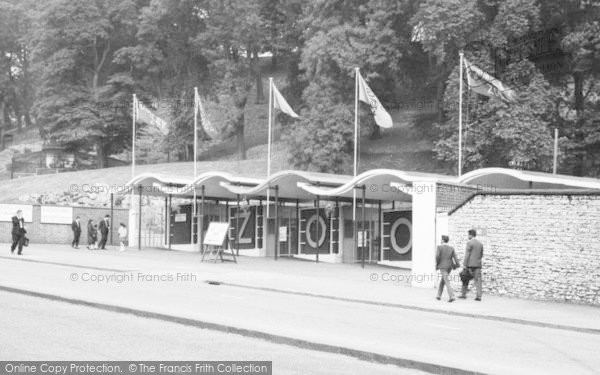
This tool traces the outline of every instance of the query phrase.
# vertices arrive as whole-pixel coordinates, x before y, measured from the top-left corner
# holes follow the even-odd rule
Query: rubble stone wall
[[[544,194],[515,194],[505,193],[479,194],[449,214],[448,227],[451,243],[455,248],[462,264],[464,257],[467,231],[472,228],[477,229],[477,236],[484,245],[483,269],[484,293],[541,300],[564,301],[600,305],[600,194],[555,193]],[[457,276],[453,285],[459,290],[460,284]]]

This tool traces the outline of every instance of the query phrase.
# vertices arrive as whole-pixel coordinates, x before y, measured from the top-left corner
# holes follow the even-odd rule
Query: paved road
[[[266,360],[273,361],[274,374],[379,374],[383,375],[404,374],[425,374],[417,371],[371,363],[344,356],[305,350],[255,339],[118,313],[10,293],[0,292],[0,333],[0,360],[38,360],[42,359],[63,360],[230,360]]]
[[[146,277],[171,275],[174,279],[181,269],[173,270],[152,268],[145,271],[143,262],[138,263],[138,269],[125,272],[107,271],[71,266],[26,262],[2,258],[0,262],[0,285],[36,291],[89,301],[127,307],[248,329],[320,343],[339,346],[403,358],[494,374],[596,374],[600,364],[597,352],[600,347],[600,335],[447,315],[442,314],[284,294],[226,286],[214,286],[204,283],[202,278],[192,281],[146,281]],[[101,282],[81,281],[85,277],[115,277],[120,274],[121,281]],[[78,281],[70,281],[73,274],[77,275]],[[80,264],[88,261],[82,258]]]

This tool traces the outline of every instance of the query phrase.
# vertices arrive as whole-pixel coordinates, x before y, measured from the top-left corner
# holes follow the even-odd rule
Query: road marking
[[[453,330],[460,330],[460,328],[456,327],[452,327],[448,326],[435,324],[425,323],[421,323],[422,325],[427,326],[439,328],[441,328]]]

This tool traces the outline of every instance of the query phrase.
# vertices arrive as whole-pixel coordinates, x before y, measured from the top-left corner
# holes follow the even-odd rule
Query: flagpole
[[[267,155],[267,179],[271,178],[270,177],[271,171],[271,153],[272,131],[272,124],[273,118],[272,120],[273,98],[273,78],[269,76],[269,98],[268,121],[268,142]],[[267,193],[267,213],[266,217],[269,218],[270,194],[270,186],[268,186]]]
[[[553,162],[553,174],[555,174],[557,173],[557,169],[558,145],[558,128],[555,128],[554,135],[554,143]]]
[[[133,94],[132,116],[132,180],[135,176],[135,147],[136,125],[136,119],[137,113],[136,112],[137,107],[137,103],[136,94]]]
[[[198,88],[194,86],[194,148],[193,152],[194,160],[193,164],[194,176],[194,183],[197,176],[197,150],[198,128],[197,124],[198,106]],[[193,210],[192,221],[191,238],[192,246],[194,243],[194,238],[193,236],[194,232],[194,228],[198,223],[194,224],[194,219],[198,220],[197,219],[197,198],[195,184],[193,187]]]
[[[358,145],[358,132],[359,128],[358,123],[358,119],[359,91],[358,93],[359,87],[358,77],[359,73],[359,68],[355,66],[355,106],[354,141],[354,155],[353,176],[356,177],[357,175],[357,167]],[[357,220],[356,219],[356,191],[357,190],[353,189],[353,221]]]
[[[135,93],[131,96],[133,97],[132,114],[132,155],[131,153],[132,161],[132,181],[135,177],[135,145],[136,131],[137,109],[138,105],[137,102],[136,95]],[[132,214],[135,219],[135,211],[131,212],[134,210],[135,186],[132,186],[131,192],[130,205],[129,204],[130,210],[130,218]],[[137,213],[141,216],[141,211]],[[139,235],[137,241],[140,241]],[[141,201],[141,194],[140,196],[140,203]]]
[[[194,86],[194,152],[193,150],[194,158],[194,177],[198,176],[197,175],[197,125],[198,103],[198,88]]]
[[[463,54],[462,50],[459,54],[459,128],[458,151],[458,176],[460,177],[462,174],[462,103],[463,81]]]

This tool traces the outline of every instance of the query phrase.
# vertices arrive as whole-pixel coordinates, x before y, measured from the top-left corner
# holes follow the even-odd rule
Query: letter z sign
[[[245,209],[240,209],[238,218],[237,206],[231,209],[230,222],[230,239],[234,246],[236,241],[236,232],[238,228],[235,226],[239,223],[240,228],[239,229],[240,236],[239,241],[239,247],[242,249],[250,249],[255,247],[256,229],[256,207],[248,207]]]

